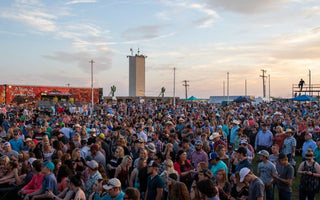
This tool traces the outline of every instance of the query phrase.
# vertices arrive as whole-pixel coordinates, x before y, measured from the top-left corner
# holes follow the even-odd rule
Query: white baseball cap
[[[243,182],[245,177],[251,170],[249,168],[245,167],[241,169],[239,175],[240,173],[240,182]]]

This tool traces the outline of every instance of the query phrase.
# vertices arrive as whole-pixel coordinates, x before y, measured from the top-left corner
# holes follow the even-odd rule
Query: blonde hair
[[[124,148],[121,146],[117,146],[116,150],[120,151],[119,152],[119,158],[123,158],[124,156]]]
[[[80,151],[80,148],[75,148],[72,152],[72,159],[75,159],[76,153],[79,149]]]
[[[176,173],[178,176],[178,172],[174,169],[173,165],[173,161],[169,159],[166,159],[164,162],[164,169],[169,173],[167,174]]]

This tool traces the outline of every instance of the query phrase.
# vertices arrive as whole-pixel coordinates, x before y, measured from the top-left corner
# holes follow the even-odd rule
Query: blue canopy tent
[[[184,100],[186,101],[200,101],[202,100],[193,96],[192,96],[187,99]]]
[[[311,96],[307,95],[302,95],[295,97],[290,99],[290,100],[295,101],[317,101],[317,99]]]

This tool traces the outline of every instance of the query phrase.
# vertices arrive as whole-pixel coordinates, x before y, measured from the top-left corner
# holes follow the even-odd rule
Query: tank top
[[[301,177],[300,181],[300,185],[303,191],[310,192],[318,192],[319,190],[319,178],[312,175],[302,174]],[[312,173],[316,173],[315,164],[316,163],[315,160],[311,166],[309,166],[307,165],[305,160],[304,163],[302,171],[311,171]]]
[[[117,178],[120,180],[121,184],[122,187],[125,188],[129,185],[128,182],[129,174],[129,170],[127,169],[123,169],[121,165],[121,172],[119,173]]]

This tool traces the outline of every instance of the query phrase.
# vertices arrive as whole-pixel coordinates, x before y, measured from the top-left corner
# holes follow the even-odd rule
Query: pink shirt
[[[26,185],[23,188],[23,189],[25,192],[25,194],[29,194],[34,192],[38,190],[42,187],[43,175],[42,173],[38,174],[37,174],[33,176],[31,181]]]

